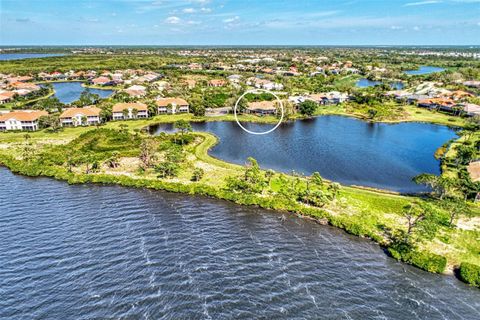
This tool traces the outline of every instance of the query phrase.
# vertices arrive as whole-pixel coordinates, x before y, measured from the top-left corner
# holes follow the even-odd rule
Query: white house
[[[184,113],[189,112],[189,106],[188,102],[181,98],[161,98],[156,100],[156,102],[158,109],[158,113],[173,113],[171,114],[180,113]]]
[[[65,109],[63,113],[60,116],[60,121],[63,126],[70,126],[89,125],[93,125],[97,124],[101,122],[100,115],[101,109],[93,106],[81,108],[71,108]]]
[[[15,130],[35,131],[39,129],[38,123],[39,117],[48,115],[48,112],[44,111],[28,110],[24,110],[20,111],[16,111],[3,114],[0,114],[0,131]]]
[[[112,108],[112,114],[113,120],[123,120],[127,119],[146,118],[148,117],[148,106],[143,103],[116,103]]]

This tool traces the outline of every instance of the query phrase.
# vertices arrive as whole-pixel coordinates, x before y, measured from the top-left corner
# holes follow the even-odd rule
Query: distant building
[[[112,108],[112,114],[113,120],[121,120],[141,118],[148,118],[148,106],[143,103],[116,103]]]
[[[185,113],[189,112],[189,106],[188,102],[181,98],[161,98],[156,100],[156,102],[158,109],[158,113],[161,114],[169,113],[173,114],[178,113]]]
[[[213,79],[209,81],[208,82],[208,86],[215,87],[222,87],[226,85],[228,83],[225,80],[221,79]]]
[[[35,131],[39,129],[38,123],[39,117],[48,115],[48,112],[44,111],[26,110],[16,111],[3,114],[0,114],[0,131],[15,130],[31,131]]]
[[[60,117],[60,121],[63,126],[68,126],[93,125],[101,123],[100,116],[101,109],[93,106],[81,108],[69,108],[64,110]]]

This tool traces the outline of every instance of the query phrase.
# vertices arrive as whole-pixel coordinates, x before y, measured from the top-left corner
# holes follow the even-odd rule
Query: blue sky
[[[280,1],[224,0],[76,0],[0,0],[0,45],[211,45],[419,45],[480,45],[480,0],[316,0],[286,0]]]

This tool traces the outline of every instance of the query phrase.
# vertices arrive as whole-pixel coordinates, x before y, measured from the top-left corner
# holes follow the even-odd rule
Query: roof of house
[[[188,102],[181,98],[160,98],[156,100],[156,103],[158,107],[165,107],[169,105],[173,105],[188,106]]]
[[[110,78],[103,76],[96,78],[92,80],[92,82],[97,83],[107,83],[111,81]]]
[[[88,116],[99,116],[101,111],[101,109],[100,108],[89,106],[91,107],[77,108],[71,108],[65,109],[63,113],[60,116],[60,118],[71,118],[77,115]]]
[[[16,93],[11,91],[7,91],[3,92],[0,92],[0,100],[6,100],[10,99],[16,95]]]
[[[0,121],[6,121],[13,118],[14,119],[21,121],[34,121],[41,117],[41,116],[45,116],[49,113],[45,111],[31,110],[23,110],[21,111],[15,111],[0,115]]]
[[[263,110],[267,111],[276,110],[276,103],[273,101],[261,101],[257,102],[249,102],[248,105],[247,109],[252,110],[250,111],[259,110]]]
[[[456,102],[451,99],[447,98],[426,98],[428,99],[424,99],[418,100],[418,104],[431,104],[448,105],[454,105]]]
[[[124,110],[132,109],[136,109],[140,111],[144,111],[148,110],[148,106],[146,104],[142,103],[116,103],[112,108],[112,112],[121,112]]]
[[[219,86],[227,84],[226,83],[226,81],[222,79],[213,79],[209,81],[209,84],[214,85],[219,85]]]

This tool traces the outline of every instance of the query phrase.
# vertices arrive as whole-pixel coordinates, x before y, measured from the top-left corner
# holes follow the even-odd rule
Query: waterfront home
[[[189,106],[188,102],[181,98],[160,98],[156,100],[157,109],[159,114],[172,113],[170,114],[180,113],[184,113],[189,112]]]
[[[208,81],[208,86],[213,87],[222,87],[226,85],[228,83],[225,80],[221,79],[213,79]]]
[[[16,90],[26,90],[30,92],[36,91],[41,89],[41,87],[35,84],[31,83],[26,83],[18,81],[9,84],[9,87]]]
[[[101,109],[93,106],[87,106],[89,107],[77,108],[69,108],[64,110],[60,117],[60,122],[62,126],[66,126],[93,125],[101,123],[100,116]]]
[[[17,93],[10,91],[3,91],[5,92],[0,92],[0,104],[6,103],[12,101]]]
[[[128,94],[131,97],[142,97],[146,95],[146,87],[139,85],[134,85],[124,90],[124,92]]]
[[[321,105],[326,105],[337,104],[342,103],[348,100],[349,97],[348,94],[339,92],[337,91],[331,91],[331,92],[315,94],[310,94],[312,95],[307,96],[307,99],[312,100]]]
[[[99,76],[101,77],[93,78],[90,82],[91,84],[96,85],[102,85],[100,86],[110,85],[114,83],[109,77],[103,76]]]
[[[428,98],[426,99],[418,100],[417,104],[420,107],[428,108],[433,109],[439,109],[448,111],[452,111],[454,107],[457,103],[453,100],[449,98]]]
[[[251,114],[262,115],[273,115],[277,113],[277,102],[275,101],[261,101],[257,102],[249,102],[246,109],[246,112]]]
[[[463,105],[463,109],[464,113],[468,116],[480,116],[480,105],[473,104],[469,103]]]
[[[405,90],[392,90],[394,91],[389,91],[385,93],[385,96],[389,97],[393,97],[398,101],[406,101],[411,94],[411,93]]]
[[[455,100],[462,100],[471,97],[475,96],[474,95],[468,92],[461,90],[457,90],[452,92],[450,92],[442,95],[445,97]]]
[[[148,116],[148,106],[143,103],[116,103],[112,108],[112,116],[113,120],[124,120],[128,119],[147,118]]]
[[[23,110],[21,111],[15,111],[3,114],[0,114],[0,131],[15,130],[31,131],[35,131],[39,129],[38,123],[39,117],[48,115],[48,112],[44,111],[30,110]]]

